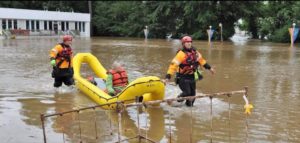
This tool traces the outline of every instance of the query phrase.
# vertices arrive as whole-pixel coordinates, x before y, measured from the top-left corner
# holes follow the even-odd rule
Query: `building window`
[[[53,30],[52,27],[52,21],[49,21],[49,30]]]
[[[2,29],[5,30],[6,28],[6,19],[2,19]]]
[[[44,21],[44,30],[47,30],[47,21]]]
[[[13,20],[14,25],[14,29],[17,29],[18,25],[17,27],[17,20]]]
[[[69,30],[69,22],[66,22],[66,30]]]
[[[58,23],[59,22],[55,21],[53,23],[53,30],[57,32],[58,30]]]
[[[79,30],[81,33],[81,22],[79,22]]]
[[[26,30],[28,30],[30,29],[29,26],[30,28],[29,24],[29,20],[26,20]]]
[[[8,29],[12,29],[12,20],[8,20]]]
[[[85,22],[82,22],[82,26],[83,25],[82,27],[84,33],[85,31]]]
[[[65,22],[62,21],[61,24],[61,30],[64,31],[65,31]]]
[[[75,22],[75,30],[78,30],[77,26],[78,28],[77,23],[78,22]]]
[[[36,29],[39,30],[40,29],[40,25],[39,22],[41,21],[36,21]]]
[[[31,20],[31,29],[33,32],[35,28],[34,25],[34,20]]]

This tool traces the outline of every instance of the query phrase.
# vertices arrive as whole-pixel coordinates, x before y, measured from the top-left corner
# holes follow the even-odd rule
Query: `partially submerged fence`
[[[173,98],[161,100],[152,101],[144,102],[139,102],[139,97],[135,98],[137,99],[131,99],[137,101],[134,103],[128,104],[124,104],[124,101],[114,102],[116,103],[104,104],[90,107],[82,108],[76,110],[72,110],[64,112],[57,113],[51,114],[41,114],[41,118],[42,126],[43,131],[44,143],[47,143],[47,137],[45,127],[45,119],[51,117],[62,117],[66,114],[75,113],[77,113],[79,122],[78,124],[80,143],[83,143],[81,134],[82,132],[79,115],[81,111],[86,110],[95,110],[96,108],[100,108],[103,106],[105,106],[113,104],[117,104],[116,112],[118,113],[118,141],[116,142],[122,142],[127,141],[133,139],[138,139],[138,143],[144,140],[148,142],[155,142],[155,141],[149,138],[141,133],[140,128],[140,123],[139,114],[137,111],[137,123],[138,133],[135,137],[123,139],[121,139],[121,126],[122,118],[121,114],[127,109],[125,108],[135,106],[139,109],[139,107],[147,108],[151,105],[155,105],[159,104],[166,103],[171,106],[172,102],[176,102],[179,100],[191,100],[199,98],[208,97],[210,100],[210,142],[214,141],[213,140],[213,117],[212,112],[213,114],[212,102],[213,98],[217,96],[227,96],[228,98],[228,105],[229,113],[228,111],[229,122],[229,126],[231,125],[230,120],[231,116],[230,107],[230,97],[233,95],[243,95],[244,99],[246,103],[244,107],[246,109],[245,113],[247,113],[245,116],[246,142],[248,142],[248,122],[247,118],[250,113],[250,109],[254,107],[249,103],[247,98],[248,94],[248,89],[246,86],[243,90],[227,92],[223,92],[208,94],[199,94],[195,96],[183,97],[177,98]],[[97,118],[95,113],[95,137],[96,141],[99,137],[98,138],[98,133],[96,120]],[[172,130],[170,126],[169,128],[169,133],[168,131],[169,138],[169,142],[172,142]],[[190,142],[192,142],[193,135],[192,137],[192,135],[193,131],[191,129]],[[231,132],[229,129],[229,142],[231,142]],[[63,134],[63,142],[65,142],[64,132],[62,130]],[[194,108],[190,108],[191,110],[191,116],[193,115],[192,110]],[[170,114],[169,117],[167,118],[170,118]],[[193,124],[192,121],[191,124]],[[111,134],[112,136],[112,131]]]

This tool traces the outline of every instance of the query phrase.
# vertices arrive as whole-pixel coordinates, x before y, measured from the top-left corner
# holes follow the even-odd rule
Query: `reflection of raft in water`
[[[165,134],[165,122],[164,111],[160,106],[159,108],[155,107],[145,108],[145,112],[142,112],[142,108],[139,108],[139,110],[135,110],[135,108],[128,109],[121,113],[121,118],[122,122],[119,122],[119,120],[118,113],[114,112],[105,112],[107,113],[110,120],[117,126],[120,124],[121,128],[120,132],[122,136],[124,136],[132,142],[139,142],[137,141],[132,140],[134,136],[139,134],[139,128],[140,130],[140,135],[149,139],[155,142],[159,142],[164,138]],[[137,114],[140,118],[138,123]]]
[[[77,88],[87,95],[93,100],[100,105],[104,104],[113,103],[119,101],[125,101],[125,104],[135,102],[135,98],[138,96],[143,96],[143,101],[160,100],[164,98],[164,93],[165,87],[163,83],[159,78],[154,76],[142,77],[135,80],[128,84],[126,88],[116,96],[111,96],[81,76],[80,72],[80,68],[82,63],[86,63],[90,66],[97,77],[104,79],[107,77],[106,70],[101,64],[96,57],[89,53],[79,53],[73,58],[74,77]],[[113,109],[117,106],[115,104],[108,106],[103,106],[104,109]]]

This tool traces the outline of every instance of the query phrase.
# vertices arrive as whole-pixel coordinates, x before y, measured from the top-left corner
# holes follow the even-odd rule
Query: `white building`
[[[50,11],[21,9],[9,8],[0,8],[0,35],[7,31],[11,33],[11,34],[27,36],[35,35],[37,36],[50,35],[60,35],[67,34],[78,35],[82,37],[90,37],[90,25],[91,17],[89,13],[62,12],[58,11]]]

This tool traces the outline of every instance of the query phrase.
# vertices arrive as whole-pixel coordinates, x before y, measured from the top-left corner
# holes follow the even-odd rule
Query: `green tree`
[[[271,41],[284,42],[289,40],[288,32],[287,28],[294,22],[299,26],[300,12],[300,1],[245,1],[241,2],[237,1],[92,1],[92,26],[96,35],[103,36],[118,36],[143,37],[143,29],[147,24],[150,31],[150,38],[165,38],[166,34],[172,33],[174,38],[179,38],[183,35],[188,34],[197,39],[207,39],[207,30],[210,25],[216,30],[214,38],[219,39],[220,30],[219,23],[223,24],[223,36],[226,40],[234,34],[234,28],[235,24],[239,19],[243,19],[244,23],[241,27],[251,33],[254,38],[268,36]],[[4,1],[0,1],[0,7],[14,8],[33,9],[55,11],[57,10],[69,12],[71,11],[85,13],[89,13],[88,5],[88,1]]]
[[[262,17],[258,18],[258,21],[257,26],[259,30],[258,30],[261,36],[263,37],[268,34],[270,40],[276,42],[288,42],[289,40],[288,28],[293,24],[291,23],[296,22],[297,17],[297,13],[296,13],[299,6],[299,2],[289,1],[270,1],[266,3],[265,3],[263,7],[263,11],[264,13]]]

